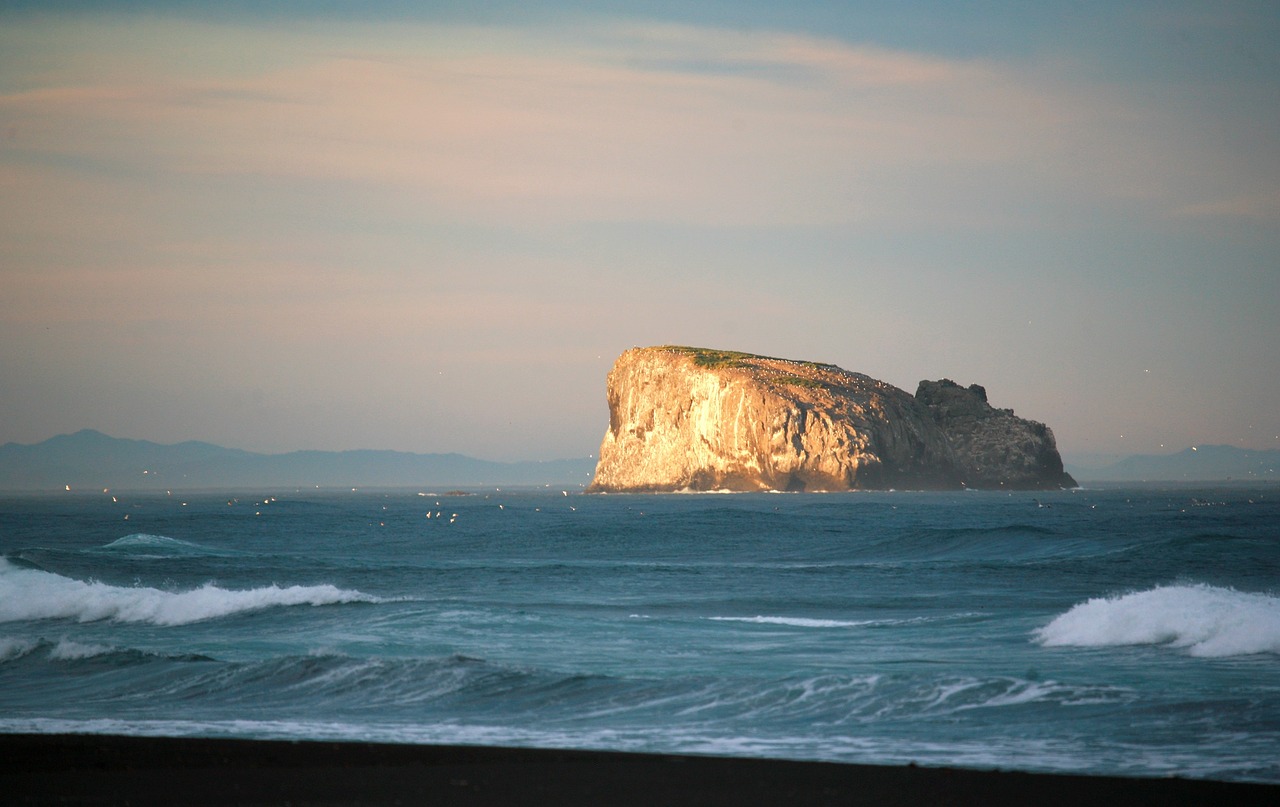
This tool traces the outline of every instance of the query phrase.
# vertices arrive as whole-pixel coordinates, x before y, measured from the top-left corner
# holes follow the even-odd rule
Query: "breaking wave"
[[[303,605],[317,606],[348,603],[376,603],[384,600],[358,591],[344,590],[331,585],[279,587],[275,585],[245,590],[228,590],[209,583],[190,591],[172,592],[146,587],[119,587],[95,581],[82,581],[39,570],[22,568],[0,558],[0,622],[58,619],[92,622],[98,621],[137,622],[166,626],[180,625],[275,607]]]
[[[0,637],[0,662],[2,662],[22,657],[29,653],[37,647],[37,642],[33,640],[24,638],[4,637]]]
[[[1187,649],[1192,656],[1221,657],[1268,653],[1280,654],[1280,598],[1266,594],[1241,592],[1234,589],[1195,584],[1162,586],[1150,590],[1117,596],[1091,599],[1075,606],[1035,632],[1035,639],[1043,645],[1097,647],[1123,645],[1165,645]]]

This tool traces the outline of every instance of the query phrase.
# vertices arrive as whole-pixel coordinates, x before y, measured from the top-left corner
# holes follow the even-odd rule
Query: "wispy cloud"
[[[258,440],[283,448],[317,444],[315,435],[347,435],[338,446],[389,445],[397,438],[367,417],[373,395],[385,422],[420,437],[420,450],[502,450],[507,441],[594,440],[600,381],[613,349],[647,341],[688,341],[853,362],[858,370],[954,374],[991,384],[1001,372],[1042,396],[1046,420],[1073,395],[1167,348],[1183,376],[1235,383],[1210,349],[1196,360],[1171,330],[1202,321],[1209,336],[1244,307],[1255,324],[1276,321],[1264,229],[1226,224],[1280,221],[1275,136],[1267,113],[1206,116],[1204,87],[1138,86],[1071,63],[960,58],[788,32],[596,19],[576,25],[505,27],[292,21],[214,24],[164,16],[18,16],[0,30],[0,352],[9,408],[30,439],[89,424],[161,440],[191,437],[182,413],[196,411],[237,440],[250,421]],[[444,431],[422,419],[423,402],[453,425]],[[1091,356],[1064,371],[1079,340]],[[324,423],[296,416],[320,408]]]
[[[248,74],[186,76],[161,64],[100,78],[92,70],[0,97],[0,113],[9,124],[3,162],[74,161],[103,170],[331,181],[396,187],[419,195],[423,202],[479,216],[542,220],[659,220],[732,225],[819,225],[857,221],[972,222],[976,210],[961,204],[965,196],[984,195],[983,215],[1003,225],[1027,215],[1022,194],[1122,197],[1140,191],[1157,197],[1180,184],[1143,154],[1162,152],[1161,133],[1110,97],[1041,85],[1007,66],[953,60],[790,35],[632,24],[596,33],[596,40],[564,47],[536,31],[478,38],[471,47],[433,47],[449,35],[426,29],[416,48],[402,32],[390,45],[375,37],[347,42],[341,51],[309,47],[305,34],[288,36],[281,46],[307,55]],[[1165,199],[1170,209],[1186,207],[1186,199]]]

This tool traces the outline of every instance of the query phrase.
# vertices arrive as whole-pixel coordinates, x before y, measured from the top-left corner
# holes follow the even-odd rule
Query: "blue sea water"
[[[603,495],[491,489],[464,496],[418,491],[151,495],[112,492],[0,498],[0,732],[102,732],[153,735],[331,739],[584,748],[1280,782],[1280,487],[1225,489],[1117,489],[1032,493],[865,492],[842,494]]]

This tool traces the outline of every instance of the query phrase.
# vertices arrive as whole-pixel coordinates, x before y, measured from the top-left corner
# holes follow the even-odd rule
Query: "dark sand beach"
[[[1280,804],[1280,786],[1181,779],[1126,778],[690,756],[511,748],[74,735],[0,735],[0,790],[7,804],[204,804],[677,805],[793,804],[798,805],[1077,805],[1084,804],[1165,805],[1198,804]]]

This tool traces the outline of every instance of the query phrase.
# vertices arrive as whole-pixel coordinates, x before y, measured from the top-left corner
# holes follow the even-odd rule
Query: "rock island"
[[[1014,416],[1012,410],[992,408],[982,386],[963,387],[950,380],[922,381],[915,395],[876,379],[827,364],[692,347],[664,346],[628,349],[608,374],[607,395],[610,417],[590,492],[655,492],[688,490],[779,491],[832,491],[862,489],[1057,489],[1076,485],[1065,471],[1051,431],[1046,425]]]

